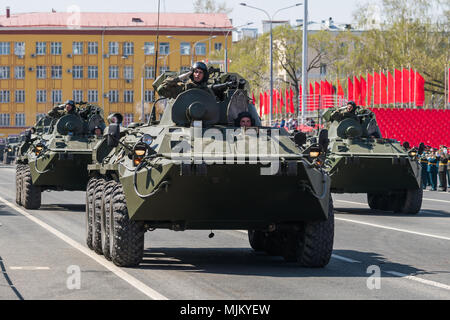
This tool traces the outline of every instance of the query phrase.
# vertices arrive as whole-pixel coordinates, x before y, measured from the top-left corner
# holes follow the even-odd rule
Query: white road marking
[[[385,272],[392,275],[422,283],[428,285],[447,290],[450,290],[450,286],[448,285],[433,281],[424,279],[393,271],[383,271]]]
[[[10,267],[11,270],[23,270],[27,271],[42,270],[50,270],[50,268],[48,267],[37,267],[29,266],[25,266],[23,267]]]
[[[439,202],[450,203],[450,201],[444,200],[435,199],[423,198],[423,200],[432,201]]]
[[[112,263],[106,260],[102,257],[94,253],[89,249],[83,246],[69,237],[42,221],[31,215],[24,210],[11,203],[0,196],[0,201],[4,203],[12,209],[25,216],[25,217],[39,225],[79,251],[83,253],[94,260],[98,263],[112,272],[117,276],[137,289],[150,298],[156,300],[169,300],[167,298],[124,271]]]
[[[444,240],[450,241],[450,237],[447,237],[429,234],[419,232],[391,227],[375,224],[359,221],[349,219],[341,218],[334,218],[337,220],[360,224],[369,226],[379,228],[396,231],[401,232],[418,235],[423,236]]]
[[[332,254],[332,258],[333,258],[347,262],[352,263],[362,263],[359,261],[355,260],[341,256],[334,254]]]
[[[366,203],[362,203],[349,201],[343,200],[335,200],[333,201],[346,203],[353,204],[367,206],[369,205]]]

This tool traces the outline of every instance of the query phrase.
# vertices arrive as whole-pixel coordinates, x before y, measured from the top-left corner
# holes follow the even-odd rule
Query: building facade
[[[0,135],[16,134],[33,125],[39,116],[46,113],[55,105],[70,99],[97,104],[103,107],[106,115],[112,112],[120,112],[124,115],[125,123],[140,121],[143,101],[147,118],[156,95],[152,86],[154,79],[167,70],[176,71],[188,70],[194,61],[206,60],[211,51],[224,49],[226,39],[231,49],[231,37],[226,37],[232,28],[231,22],[225,14],[193,14],[161,13],[158,29],[158,15],[154,13],[46,13],[12,14],[8,12],[5,16],[0,16]]]

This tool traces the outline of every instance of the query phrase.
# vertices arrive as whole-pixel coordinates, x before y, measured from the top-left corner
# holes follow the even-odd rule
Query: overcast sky
[[[103,1],[81,0],[41,0],[37,1],[25,0],[0,0],[0,12],[4,16],[6,6],[11,6],[11,13],[32,12],[51,12],[52,8],[59,12],[66,12],[68,8],[74,5],[78,5],[82,13],[83,11],[92,12],[157,12],[158,0],[113,0]],[[263,9],[272,15],[279,9],[303,2],[303,0],[227,0],[226,3],[229,8],[233,9],[229,17],[233,19],[233,25],[237,26],[252,22],[261,31],[261,20],[267,20],[267,16],[262,12],[252,9],[240,6],[239,3],[244,2],[250,5]],[[378,2],[381,0],[308,0],[309,14],[309,20],[318,22],[332,17],[336,23],[352,23],[352,13],[357,5],[365,4],[369,2]],[[193,12],[193,0],[161,0],[161,12]],[[295,8],[281,11],[273,18],[276,20],[291,20],[292,24],[297,19],[303,19],[303,6],[299,6]],[[224,0],[217,0],[216,2],[220,3]]]

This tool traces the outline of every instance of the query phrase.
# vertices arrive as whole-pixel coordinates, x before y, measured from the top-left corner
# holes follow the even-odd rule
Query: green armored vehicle
[[[415,214],[420,211],[423,193],[421,186],[421,167],[418,161],[418,155],[423,152],[423,143],[419,149],[410,148],[408,144],[401,145],[398,141],[382,137],[373,112],[368,109],[363,109],[355,106],[351,111],[340,108],[330,108],[324,113],[323,118],[328,129],[330,142],[326,163],[326,167],[331,177],[331,189],[333,193],[367,193],[368,205],[373,209],[411,214]]]
[[[102,131],[105,126],[103,118],[103,111],[100,107],[79,102],[71,112],[64,112],[64,105],[56,107],[50,112],[48,117],[41,118],[29,133],[21,149],[16,170],[16,202],[28,209],[38,209],[41,204],[41,192],[48,190],[72,190],[85,191],[89,178],[86,166],[91,163],[92,149],[99,141],[99,137],[94,134],[94,128],[99,127]]]
[[[254,106],[249,103],[245,80],[236,74],[219,74],[210,83],[214,92],[222,92],[217,96],[197,88],[185,90],[174,99],[168,99],[160,122],[150,118],[149,123],[129,128],[120,127],[121,115],[115,114],[103,141],[94,148],[92,165],[88,167],[91,178],[87,187],[86,224],[86,240],[89,247],[119,266],[137,266],[143,258],[144,246],[144,233],[159,228],[177,231],[194,230],[246,229],[253,249],[284,257],[287,261],[310,267],[324,267],[329,261],[332,252],[334,231],[334,218],[329,177],[317,161],[319,145],[300,151],[286,131],[262,126]],[[251,115],[252,123],[250,127],[240,127],[235,118],[243,112]],[[162,79],[157,79],[154,85],[156,90]],[[155,104],[164,101],[160,98]]]
[[[16,152],[20,144],[20,142],[19,135],[9,135],[6,139],[6,143],[3,152],[3,164],[9,164],[13,163],[16,159]]]

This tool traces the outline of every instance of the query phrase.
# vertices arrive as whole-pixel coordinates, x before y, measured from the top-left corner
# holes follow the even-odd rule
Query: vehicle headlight
[[[309,157],[313,159],[318,158],[320,154],[320,150],[315,148],[313,149],[311,149],[309,153]]]
[[[37,145],[35,148],[35,153],[37,156],[43,151],[44,147],[43,145]]]
[[[417,151],[416,150],[412,150],[408,152],[409,156],[413,158],[417,156]]]
[[[133,152],[133,162],[134,166],[138,166],[143,160],[147,152],[147,146],[143,144],[138,144],[134,147]]]
[[[148,134],[144,134],[141,139],[142,142],[149,146],[153,143],[153,138],[152,136]]]

